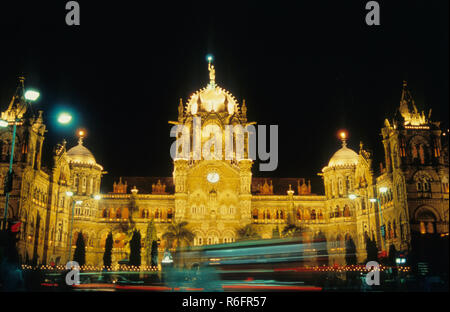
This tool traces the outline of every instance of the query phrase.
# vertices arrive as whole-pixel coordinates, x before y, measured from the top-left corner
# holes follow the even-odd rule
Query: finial
[[[348,135],[346,130],[342,130],[340,131],[339,132],[339,138],[340,138],[342,142],[342,146],[345,147],[346,147],[346,143]]]
[[[292,196],[294,193],[294,192],[291,187],[291,184],[289,184],[289,188],[287,192],[288,195]]]
[[[80,129],[78,130],[77,131],[77,136],[79,137],[78,144],[81,145],[83,144],[83,140],[86,135],[86,131],[84,129]]]
[[[403,80],[403,87],[407,87],[407,81],[405,80]]]

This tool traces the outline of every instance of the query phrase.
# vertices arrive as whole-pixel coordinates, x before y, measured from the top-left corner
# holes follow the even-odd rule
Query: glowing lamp
[[[101,199],[101,195],[97,194],[96,195],[95,194],[93,198],[96,200],[100,200]]]
[[[71,191],[67,191],[66,194],[68,197],[71,197],[75,194]]]
[[[212,54],[208,54],[207,57],[206,56],[208,62],[212,62],[213,60],[214,59]]]
[[[370,198],[369,201],[373,203],[377,202],[377,199],[375,198]]]
[[[388,187],[380,187],[379,190],[381,193],[386,193],[388,191]]]
[[[58,117],[58,122],[62,124],[66,124],[70,122],[72,120],[72,116],[70,114],[66,113],[61,113]]]
[[[4,127],[3,128],[8,126],[8,122],[6,120],[0,119],[0,127]]]
[[[32,90],[27,90],[24,95],[25,99],[31,101],[35,101],[39,98],[40,94],[38,91]]]
[[[344,129],[340,130],[339,129],[338,136],[341,140],[346,140],[348,137],[348,132]]]
[[[349,197],[351,200],[355,200],[357,197],[358,196],[354,194],[350,194]]]
[[[80,205],[84,202],[82,200],[78,200],[75,202],[77,205]]]

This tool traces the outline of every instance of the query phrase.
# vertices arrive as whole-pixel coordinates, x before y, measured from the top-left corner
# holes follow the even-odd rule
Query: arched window
[[[86,177],[83,177],[82,180],[82,191],[83,193],[86,192],[86,187],[87,181]]]
[[[419,212],[417,216],[417,220],[419,223],[419,229],[421,234],[434,234],[435,232],[435,228],[436,218],[433,213],[429,210],[427,209],[423,209],[423,210]]]
[[[168,208],[167,213],[167,219],[169,219],[169,222],[171,220],[173,216],[172,209],[173,208]]]
[[[297,220],[301,220],[302,219],[301,216],[301,211],[298,207],[297,211],[297,215],[296,213],[297,217]]]
[[[121,210],[119,207],[116,211],[116,218],[119,219],[121,218],[122,214],[121,215]]]
[[[253,209],[252,214],[253,219],[256,220],[258,219],[258,211],[255,207],[255,209]]]
[[[313,208],[311,211],[311,220],[315,220],[316,218],[316,212]]]
[[[319,220],[323,220],[323,215],[321,209],[319,212],[318,218]]]
[[[340,217],[340,210],[338,204],[335,208],[335,217]]]
[[[346,205],[344,206],[343,215],[345,217],[350,217],[350,210],[348,205]]]
[[[393,220],[393,238],[397,238],[397,231],[396,222],[397,221]]]
[[[339,194],[343,194],[344,192],[343,187],[342,178],[339,178],[338,181]]]

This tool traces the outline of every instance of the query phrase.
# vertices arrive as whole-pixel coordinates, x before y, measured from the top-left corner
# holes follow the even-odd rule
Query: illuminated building
[[[144,240],[149,220],[154,219],[159,238],[171,222],[187,221],[190,228],[196,236],[193,243],[197,245],[234,242],[237,238],[236,229],[253,223],[262,238],[270,238],[279,234],[287,223],[291,222],[305,229],[303,233],[305,240],[327,239],[330,263],[345,264],[346,241],[353,239],[360,263],[366,258],[365,236],[376,240],[380,249],[388,250],[393,243],[398,251],[410,248],[412,233],[433,233],[448,234],[448,144],[441,146],[441,131],[438,123],[432,123],[423,113],[419,113],[404,84],[400,108],[402,121],[386,121],[382,132],[385,151],[385,166],[378,177],[373,173],[371,156],[361,143],[358,153],[347,147],[347,134],[341,133],[342,146],[331,158],[320,174],[323,178],[325,195],[311,194],[311,183],[303,178],[282,179],[278,178],[252,178],[252,160],[248,159],[248,151],[246,147],[242,159],[233,154],[230,159],[223,159],[216,154],[221,149],[211,148],[212,157],[208,159],[196,154],[196,150],[174,160],[173,177],[125,177],[114,183],[112,193],[102,195],[101,200],[94,200],[91,196],[99,193],[103,167],[98,163],[81,138],[77,146],[67,149],[65,141],[54,149],[54,167],[50,169],[41,168],[41,151],[45,130],[42,117],[29,116],[19,128],[14,168],[15,176],[9,215],[11,219],[22,223],[18,248],[23,261],[39,263],[63,263],[67,261],[69,243],[74,249],[78,233],[82,232],[85,238],[87,265],[102,265],[106,235],[111,231],[114,237],[113,262],[127,258],[130,228],[139,229]],[[249,125],[245,101],[240,104],[231,93],[217,86],[214,66],[209,63],[210,81],[206,87],[194,93],[186,103],[180,101],[178,119],[173,124],[187,126],[190,132],[195,131],[194,117],[201,117],[200,133],[201,145],[208,141],[213,132],[223,136],[226,125]],[[1,129],[1,179],[5,175],[11,133]],[[72,242],[68,242],[69,237],[72,200],[82,200],[82,204],[75,206]],[[72,199],[65,194],[70,189],[75,193]],[[10,107],[1,115],[9,116]],[[380,230],[384,226],[384,238]],[[162,240],[161,250],[166,247]],[[246,144],[249,138],[244,134]]]

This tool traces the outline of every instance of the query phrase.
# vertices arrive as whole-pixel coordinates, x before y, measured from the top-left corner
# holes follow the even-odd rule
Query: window
[[[338,204],[335,209],[335,217],[340,217],[340,210]]]
[[[430,184],[428,180],[426,179],[424,179],[423,186],[423,191],[428,192],[426,191],[430,191]]]
[[[345,205],[344,207],[343,216],[346,217],[350,217],[350,210],[348,205]]]
[[[316,213],[314,209],[311,211],[311,220],[315,220],[316,218]]]

